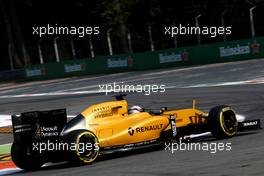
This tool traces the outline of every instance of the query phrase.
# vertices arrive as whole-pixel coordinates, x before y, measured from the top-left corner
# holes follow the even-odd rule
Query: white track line
[[[105,94],[105,92],[99,90],[99,84],[97,90],[81,91],[70,91],[64,90],[52,92],[43,93],[27,94],[6,95],[4,95],[0,96],[0,99],[11,98],[21,98],[34,97],[53,96],[57,96],[76,95],[95,94],[96,94],[100,93]],[[175,86],[169,86],[165,87],[166,89],[183,88],[189,88],[208,87],[228,86],[237,85],[241,85],[260,84],[264,84],[264,78],[259,78],[261,79],[255,79],[243,81],[227,82],[207,84],[200,84],[185,86],[181,87]],[[122,83],[120,84],[122,84],[126,82],[132,82],[141,80],[143,79],[134,79],[136,80],[124,81],[116,82],[116,84]],[[144,78],[147,79],[154,79],[152,78]],[[95,86],[90,86],[93,87]]]
[[[89,94],[93,94],[100,93],[99,90],[92,90],[90,91],[82,91],[66,92],[56,92],[58,91],[54,92],[43,93],[29,94],[24,94],[10,95],[6,95],[0,96],[1,99],[8,98],[17,98],[34,97],[38,97],[49,96],[53,96],[70,95],[76,95]]]
[[[191,88],[206,87],[212,87],[225,86],[240,85],[244,85],[259,84],[264,84],[264,80],[263,78],[261,79],[257,79],[242,81],[229,82],[215,83],[209,84],[211,83],[205,84],[201,84],[186,86],[180,88]],[[178,87],[171,86],[168,88],[176,88]]]
[[[18,168],[7,168],[9,169],[4,169],[0,170],[0,175],[4,175],[3,176],[5,175],[18,173],[18,172],[23,170],[19,168]]]
[[[11,115],[0,115],[0,127],[3,127],[12,125],[11,119]]]

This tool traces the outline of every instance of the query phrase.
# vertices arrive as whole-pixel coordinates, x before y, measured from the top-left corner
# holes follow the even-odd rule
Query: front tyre
[[[75,145],[74,150],[71,150],[68,158],[68,162],[78,164],[89,164],[93,162],[97,157],[99,153],[99,144],[98,139],[95,134],[90,131],[86,130],[77,130],[72,132],[66,136],[68,141],[70,142],[70,145]]]
[[[12,159],[16,166],[22,169],[27,170],[36,170],[40,168],[43,164],[43,162],[38,157],[31,153],[28,147],[22,144],[15,142],[14,141],[11,147],[11,155]]]
[[[235,113],[231,107],[226,105],[220,105],[222,106],[217,106],[211,109],[209,113],[209,118],[208,120],[211,131],[211,132],[215,138],[216,137],[217,139],[221,139],[233,137],[237,132],[238,124]]]

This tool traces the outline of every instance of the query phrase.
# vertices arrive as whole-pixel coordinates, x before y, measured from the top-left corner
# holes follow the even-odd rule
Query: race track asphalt
[[[191,107],[192,99],[197,99],[197,108],[202,110],[207,111],[214,106],[221,104],[227,104],[232,106],[238,114],[244,115],[248,119],[261,118],[263,123],[264,117],[264,72],[264,59],[257,59],[255,60],[184,68],[175,68],[114,74],[110,75],[97,75],[36,82],[13,84],[4,84],[0,85],[0,114],[7,114],[20,113],[25,111],[53,109],[66,107],[68,114],[74,115],[77,114],[86,107],[92,104],[113,99],[112,94],[107,96],[103,94],[83,92],[80,91],[98,91],[100,85],[114,82],[122,82],[126,84],[164,84],[168,87],[164,93],[152,93],[148,96],[141,93],[129,93],[127,99],[130,105],[138,105],[148,108],[157,109],[164,106],[178,108],[176,109]],[[262,129],[241,134],[233,138],[226,140],[215,140],[211,138],[204,141],[209,143],[222,142],[227,143],[231,143],[232,151],[218,151],[214,154],[207,151],[178,151],[172,154],[171,152],[163,150],[151,150],[147,152],[130,155],[126,155],[104,159],[96,162],[91,165],[81,166],[71,166],[63,164],[44,168],[38,171],[30,172],[22,171],[12,175],[76,175],[92,175],[117,176],[122,175],[135,176],[139,175],[170,176],[181,176],[194,175],[209,176],[213,175],[222,176],[236,175],[243,176],[250,175],[259,176],[264,175],[264,133]],[[12,142],[12,135],[8,134],[0,134],[0,144],[8,143]],[[70,95],[59,95],[60,92]],[[50,96],[48,93],[54,93]],[[13,97],[19,95],[21,97]]]

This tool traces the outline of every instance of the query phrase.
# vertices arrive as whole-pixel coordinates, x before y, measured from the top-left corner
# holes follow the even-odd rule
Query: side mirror
[[[169,109],[167,107],[163,107],[160,109],[160,113],[167,111]]]

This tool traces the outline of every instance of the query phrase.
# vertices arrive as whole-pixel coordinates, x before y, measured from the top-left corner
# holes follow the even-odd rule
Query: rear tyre
[[[76,164],[91,164],[97,157],[99,153],[99,144],[98,139],[95,134],[90,131],[86,130],[77,130],[70,133],[70,134],[66,136],[68,141],[69,143],[70,141],[70,146],[75,145],[74,149],[76,149],[70,151],[68,159],[68,162]]]
[[[208,118],[210,128],[213,135],[215,137],[218,139],[221,139],[233,137],[237,132],[238,124],[235,113],[231,107],[226,105],[220,105],[222,106],[217,106],[211,109],[209,113],[209,120]]]
[[[28,151],[28,147],[25,146],[25,145],[17,143],[18,142],[13,142],[12,146],[11,147],[11,155],[12,159],[16,166],[22,169],[27,170],[36,170],[40,168],[43,164],[43,162],[37,157],[33,154]]]

